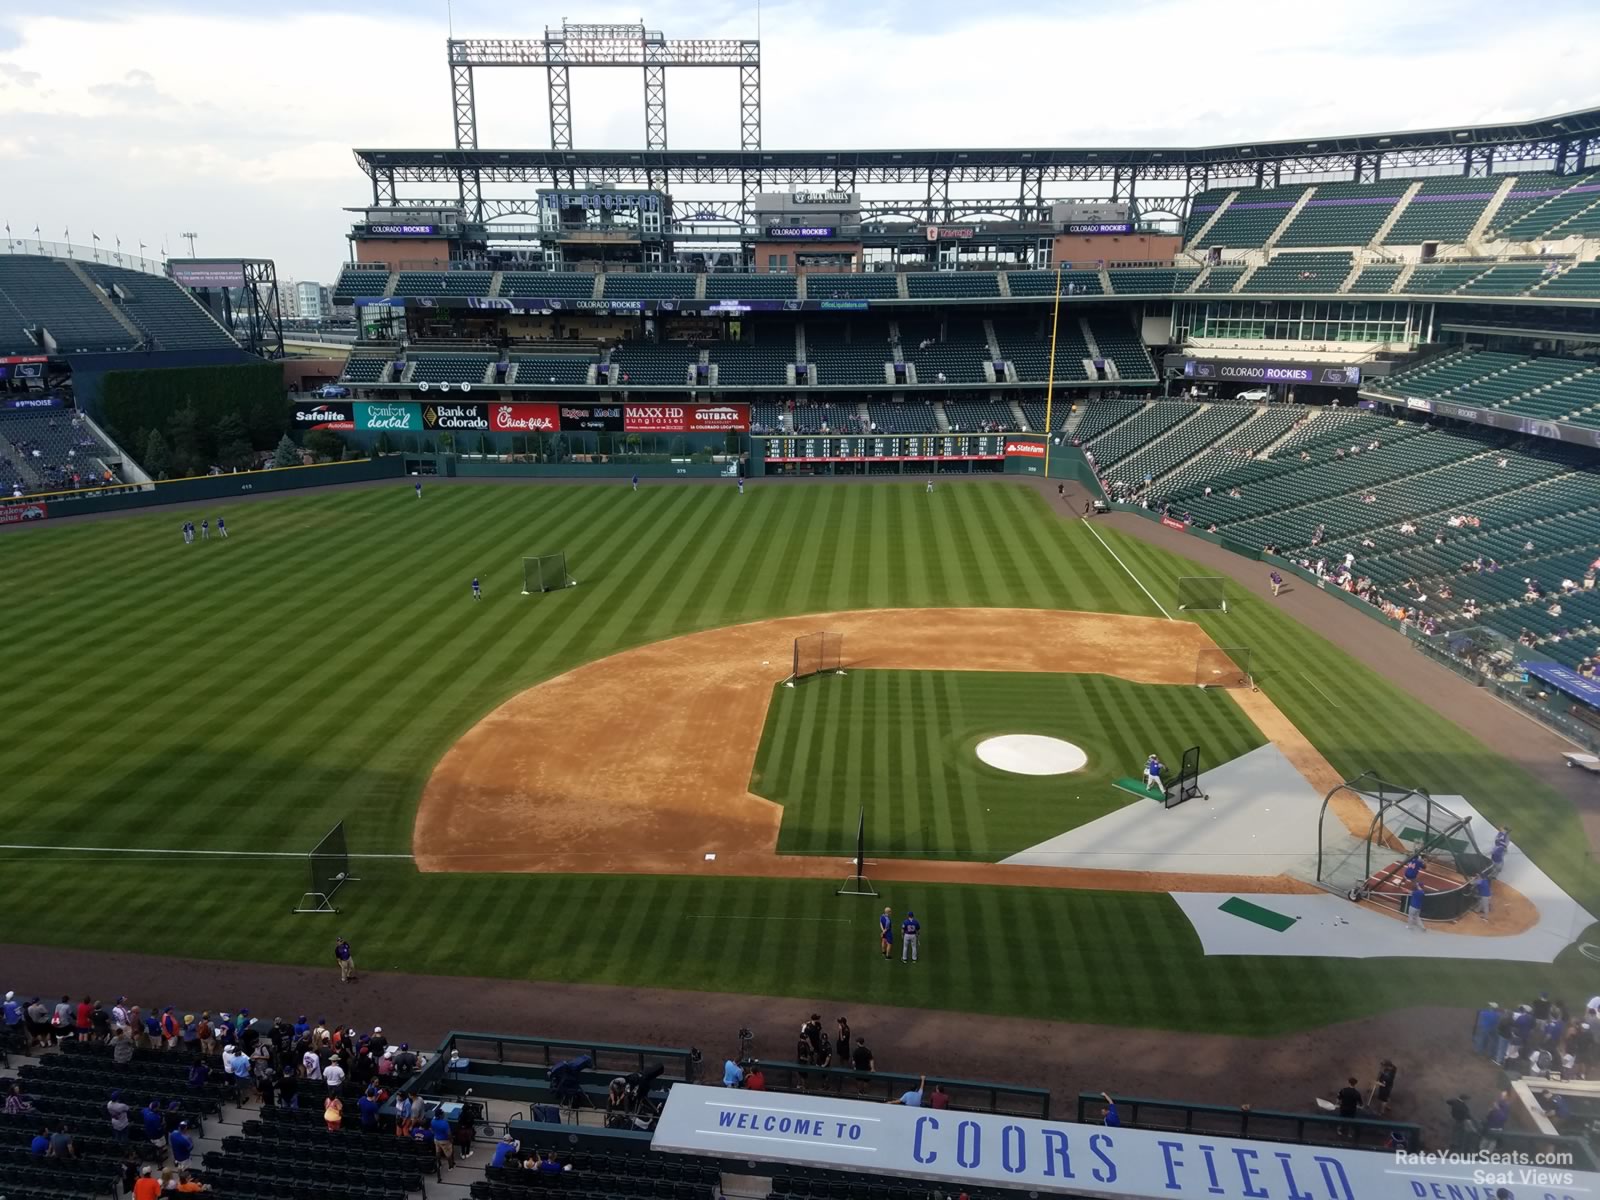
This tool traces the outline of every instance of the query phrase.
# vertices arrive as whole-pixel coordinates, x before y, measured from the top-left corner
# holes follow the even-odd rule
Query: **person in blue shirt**
[[[879,918],[880,934],[880,943],[882,955],[885,960],[890,960],[892,955],[892,940],[893,934],[891,909],[886,907]]]
[[[1507,843],[1497,843],[1491,853],[1492,874],[1498,874],[1503,869],[1507,848]]]
[[[417,500],[422,499],[423,485],[419,478],[414,484],[414,489]]]
[[[180,1165],[188,1161],[192,1154],[193,1148],[193,1141],[189,1135],[187,1121],[179,1122],[178,1128],[172,1131],[168,1138],[168,1142],[172,1152],[174,1164]]]
[[[48,1126],[43,1126],[40,1132],[33,1137],[30,1143],[30,1155],[35,1158],[44,1158],[48,1152],[50,1141],[50,1130]]]
[[[429,1126],[437,1157],[452,1169],[455,1164],[453,1134],[448,1119],[443,1115],[442,1110],[436,1109],[435,1114]]]
[[[225,539],[228,537],[224,518],[220,515],[217,522],[217,530],[220,538]]]
[[[1148,756],[1146,765],[1144,782],[1147,789],[1162,789],[1162,777],[1164,767],[1157,755],[1153,753]]]
[[[150,1045],[158,1047],[162,1045],[159,1014],[152,1011],[145,1015],[143,1022],[146,1035],[149,1040]]]
[[[1426,893],[1424,889],[1419,882],[1411,891],[1408,899],[1407,912],[1407,926],[1422,932],[1426,932],[1422,923],[1422,910]]]
[[[3,1007],[0,1007],[0,1016],[3,1020],[7,1040],[18,1050],[23,1049],[23,1032],[24,1011],[22,1003],[15,998],[14,992],[7,992]]]
[[[1495,847],[1507,846],[1509,843],[1510,835],[1509,826],[1501,826],[1497,830],[1494,842]]]
[[[358,1101],[358,1107],[360,1123],[363,1129],[370,1130],[376,1130],[378,1126],[378,1118],[381,1106],[377,1098],[376,1087],[369,1087]]]
[[[481,590],[479,578],[474,577],[471,582],[471,587],[472,595],[474,600],[481,600]]]
[[[908,910],[906,917],[901,923],[902,945],[902,963],[910,962],[914,963],[918,961],[918,951],[920,924],[912,911]]]
[[[1485,1057],[1492,1056],[1497,1039],[1497,1031],[1501,1016],[1499,1005],[1495,1002],[1489,1002],[1486,1007],[1477,1012],[1474,1030],[1474,1054]]]
[[[298,1040],[304,1037],[311,1032],[311,1027],[305,1015],[300,1015],[297,1020],[293,1028],[295,1039]]]
[[[919,1108],[923,1106],[923,1098],[926,1076],[924,1075],[919,1078],[919,1082],[916,1088],[908,1090],[895,1099],[888,1102],[894,1104]]]
[[[141,1119],[145,1138],[158,1147],[164,1143],[166,1135],[165,1118],[158,1106],[158,1100],[151,1099],[141,1111]]]
[[[203,518],[200,527],[202,540],[209,540],[210,526],[208,518]]]
[[[1408,883],[1415,883],[1421,868],[1421,859],[1419,854],[1414,854],[1406,861],[1403,871],[1403,876]]]
[[[508,1165],[508,1160],[514,1159],[520,1150],[520,1142],[512,1137],[509,1131],[503,1135],[494,1152],[490,1165],[495,1168],[501,1168]]]
[[[1487,873],[1478,876],[1474,886],[1477,897],[1477,911],[1483,921],[1487,922],[1491,911],[1492,893],[1492,883]]]
[[[1121,1127],[1120,1117],[1115,1103],[1107,1093],[1102,1092],[1102,1097],[1105,1102],[1102,1114],[1102,1124],[1107,1127]]]
[[[632,477],[632,490],[637,493],[639,482],[639,476],[635,473]]]
[[[736,1061],[731,1058],[725,1061],[724,1071],[723,1086],[729,1088],[740,1088],[744,1081],[744,1071]]]

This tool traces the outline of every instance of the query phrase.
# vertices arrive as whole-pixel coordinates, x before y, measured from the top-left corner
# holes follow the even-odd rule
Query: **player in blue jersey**
[[[181,532],[184,543],[187,544],[190,542],[190,527],[188,522],[184,522],[181,527]]]
[[[471,582],[472,595],[474,600],[481,600],[481,590],[479,578],[474,577]]]
[[[635,473],[632,477],[632,491],[637,492],[639,484],[639,476]]]
[[[906,917],[901,923],[902,947],[902,963],[910,962],[915,964],[918,960],[918,951],[920,924],[912,911],[908,910]]]
[[[1163,788],[1162,777],[1164,767],[1157,755],[1153,753],[1148,757],[1145,769],[1144,782],[1147,789],[1159,789]]]
[[[744,493],[744,481],[743,476],[739,477],[737,482],[738,492],[741,497]]]
[[[887,961],[891,960],[892,954],[893,926],[891,909],[886,907],[879,918],[880,936],[880,945],[883,958]]]
[[[202,540],[209,540],[210,531],[209,518],[203,518],[200,528]]]
[[[227,539],[228,535],[224,518],[220,515],[217,522],[217,530],[220,538]]]
[[[422,497],[423,485],[420,479],[414,483],[415,496],[419,501]]]

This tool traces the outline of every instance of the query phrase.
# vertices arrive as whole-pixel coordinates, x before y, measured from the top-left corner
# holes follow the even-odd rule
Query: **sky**
[[[953,0],[710,0],[684,13],[666,5],[645,23],[669,37],[752,37],[762,37],[763,146],[770,149],[989,146],[1196,145],[1517,120],[1600,106],[1600,5],[1590,0],[1543,0],[1531,7],[1462,0],[1340,0],[1318,5],[1265,0],[957,3]],[[0,7],[0,215],[16,237],[90,242],[186,255],[182,232],[195,232],[198,255],[273,257],[281,277],[331,282],[348,253],[349,207],[369,202],[370,188],[350,149],[452,145],[446,36],[532,37],[563,20],[638,22],[642,10],[601,2],[582,8],[469,0],[396,0],[380,6],[336,0],[281,0],[247,7],[186,0],[57,0]],[[668,146],[681,149],[738,147],[737,75],[731,69],[668,72]],[[642,77],[628,70],[573,71],[573,143],[579,148],[634,148],[644,143]],[[478,71],[480,147],[548,148],[548,119],[542,71]],[[531,194],[530,185],[489,194]]]

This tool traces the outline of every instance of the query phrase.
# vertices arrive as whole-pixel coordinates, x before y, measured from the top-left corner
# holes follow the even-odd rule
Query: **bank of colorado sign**
[[[641,432],[742,432],[749,430],[749,406],[744,404],[689,405],[624,405],[625,430]]]
[[[460,404],[430,403],[422,407],[421,417],[424,428],[428,430],[488,430],[490,425],[487,413],[488,405],[474,403]]]
[[[782,1095],[677,1084],[672,1089],[652,1141],[652,1150],[949,1181],[961,1187],[1000,1187],[1084,1197],[1202,1200],[1494,1200],[1497,1187],[1505,1186],[1516,1200],[1592,1200],[1600,1186],[1600,1174],[1549,1167],[1329,1148],[950,1111],[883,1105],[811,1095]]]

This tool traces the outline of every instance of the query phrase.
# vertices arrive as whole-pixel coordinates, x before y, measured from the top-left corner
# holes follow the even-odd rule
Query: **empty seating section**
[[[1600,424],[1600,360],[1463,351],[1427,360],[1372,385],[1386,395],[1448,399],[1452,402],[1487,407],[1499,407],[1548,420],[1568,420],[1583,424]]]
[[[1455,292],[1489,269],[1492,264],[1479,262],[1467,264],[1420,264],[1414,268],[1403,289],[1406,293],[1425,294],[1443,294]]]
[[[1574,361],[1554,358],[1529,359],[1520,360],[1503,369],[1451,390],[1446,396],[1452,402],[1483,407],[1495,406],[1514,396],[1541,388],[1584,370],[1583,364]]]
[[[1276,243],[1281,247],[1364,246],[1376,236],[1383,223],[1410,185],[1405,182],[1390,181],[1377,184],[1345,182],[1319,183],[1311,198],[1291,222]]]
[[[1047,405],[1040,401],[1022,401],[1020,405],[1029,430],[1040,432],[1045,431],[1047,423]],[[1056,423],[1057,427],[1061,427],[1064,411],[1068,406],[1064,406],[1056,412],[1057,419]]]
[[[782,386],[787,380],[787,366],[795,360],[795,339],[791,327],[780,327],[781,333],[771,340],[749,341],[715,343],[710,350],[710,359],[718,368],[718,384],[732,386]]]
[[[1041,296],[1054,297],[1056,290],[1056,272],[1046,271],[1013,271],[1006,273],[1010,295],[1014,297]],[[1098,271],[1062,270],[1060,287],[1062,295],[1102,294],[1104,290]]]
[[[1349,293],[1364,294],[1378,294],[1390,292],[1404,268],[1402,264],[1370,264],[1363,267],[1349,288]]]
[[[881,272],[863,274],[811,273],[806,276],[806,297],[811,300],[840,299],[891,299],[899,296],[897,276],[892,273]]]
[[[10,496],[18,486],[24,493],[51,492],[106,483],[104,475],[109,462],[121,458],[120,450],[100,439],[72,408],[0,413],[0,495]]]
[[[884,365],[893,359],[893,351],[888,342],[887,323],[862,320],[848,325],[808,321],[805,328],[807,362],[816,366],[815,377],[810,382],[820,386],[857,385],[880,386],[886,381]]]
[[[983,363],[991,357],[986,338],[980,323],[976,319],[951,317],[942,321],[937,318],[903,318],[898,322],[901,352],[905,361],[915,365],[917,384],[926,385],[985,382]]]
[[[560,1163],[572,1171],[559,1173],[525,1170],[514,1164],[499,1168],[487,1167],[483,1178],[471,1184],[471,1200],[529,1200],[533,1197],[558,1197],[562,1200],[704,1200],[721,1194],[721,1173],[718,1166],[670,1155],[649,1155],[628,1151],[574,1149],[557,1152]],[[885,1200],[931,1200],[925,1188],[910,1194]],[[809,1194],[826,1197],[826,1190]]]
[[[1258,411],[1248,405],[1220,404],[1208,407],[1179,424],[1165,436],[1117,463],[1106,473],[1109,478],[1137,486],[1147,478],[1157,479],[1216,442],[1219,438]],[[1187,404],[1188,409],[1193,412],[1195,407]]]
[[[1048,325],[1041,320],[995,318],[993,324],[1003,360],[1012,363],[1020,380],[1027,382],[1045,382],[1050,373],[1050,335]],[[1062,320],[1058,326],[1054,375],[1055,381],[1087,381],[1090,377],[1084,365],[1089,350],[1077,321]]]
[[[383,379],[393,358],[387,356],[353,355],[347,360],[341,377],[344,382],[358,384],[375,384]]]
[[[114,286],[121,295],[112,301],[124,315],[149,334],[155,348],[164,350],[233,347],[238,344],[187,291],[170,280],[129,269],[98,264],[83,264],[85,271],[108,291]]]
[[[608,300],[633,299],[694,298],[696,290],[696,276],[688,274],[656,273],[619,273],[605,275],[603,297]]]
[[[1440,397],[1451,390],[1521,362],[1521,356],[1496,352],[1453,352],[1443,356],[1429,359],[1394,373],[1385,379],[1371,385],[1373,389],[1389,395],[1409,397]]]
[[[940,433],[933,405],[926,401],[911,401],[900,403],[881,403],[871,402],[867,403],[869,427],[877,431],[892,433]]]
[[[1162,482],[1162,488],[1170,494],[1210,479],[1265,450],[1307,416],[1307,410],[1300,406],[1286,405],[1263,409],[1254,409],[1254,417],[1247,416],[1232,433],[1185,464]]]
[[[1242,291],[1253,293],[1325,293],[1337,291],[1351,270],[1353,262],[1351,253],[1314,253],[1300,252],[1277,254],[1254,272],[1243,286]]]
[[[1120,379],[1127,381],[1156,380],[1157,374],[1152,358],[1132,325],[1118,315],[1093,315],[1089,319],[1090,331],[1103,358],[1115,364]]]
[[[1191,246],[1202,228],[1228,197],[1232,188],[1209,189],[1193,198],[1184,231],[1184,245]]]
[[[1507,196],[1494,220],[1493,236],[1510,240],[1532,240],[1550,236],[1564,236],[1568,232],[1584,233],[1586,224],[1590,229],[1588,210],[1600,202],[1600,174],[1592,173],[1578,177],[1538,176],[1526,181],[1520,178],[1513,191]]]
[[[114,318],[97,297],[64,262],[36,256],[0,254],[0,293],[10,304],[6,317],[14,324],[3,331],[9,346],[25,353],[38,352],[41,347],[23,335],[21,327],[43,326],[54,338],[60,352],[101,351],[132,348],[143,340]]]
[[[946,400],[943,405],[947,421],[952,431],[963,432],[979,432],[991,430],[1014,430],[1019,427],[1010,403],[1004,401],[988,403],[976,402],[962,402]],[[1039,412],[1039,428],[1043,427],[1043,405]]]
[[[1539,298],[1582,298],[1589,299],[1600,298],[1600,261],[1589,261],[1574,266],[1558,275],[1546,279],[1530,295]]]
[[[1196,289],[1196,293],[1230,293],[1246,271],[1246,267],[1230,265],[1212,267]]]
[[[1258,248],[1264,245],[1304,192],[1304,187],[1288,186],[1281,189],[1241,190],[1196,248],[1214,247]]]
[[[1187,290],[1199,273],[1197,268],[1127,268],[1123,269],[1112,269],[1107,272],[1114,294],[1165,294],[1180,293]]]
[[[1600,364],[1574,364],[1588,367],[1580,372],[1567,374],[1564,378],[1546,387],[1510,398],[1499,405],[1507,410],[1549,420],[1564,420],[1579,424],[1600,424]]]
[[[411,297],[457,296],[462,297],[488,297],[494,273],[482,271],[445,271],[439,272],[403,271],[398,274],[393,295]]]
[[[713,273],[706,276],[705,296],[709,299],[731,298],[736,299],[750,298],[793,299],[797,294],[797,282],[795,276],[776,274],[751,274]]]
[[[1137,400],[1088,400],[1076,405],[1056,404],[1055,418],[1064,430],[1072,419],[1074,407],[1081,412],[1077,426],[1072,432],[1072,440],[1079,445],[1085,445],[1121,421],[1125,421],[1145,406]],[[1044,429],[1044,405],[1040,404],[1039,423],[1033,428]]]
[[[796,404],[789,415],[796,433],[865,433],[866,428],[859,412],[859,406],[856,402],[833,403],[829,401],[819,401],[812,403]]]
[[[1515,295],[1523,293],[1536,284],[1554,269],[1554,264],[1546,262],[1500,264],[1492,267],[1460,289],[1462,294],[1484,294]]]
[[[639,340],[621,342],[611,353],[612,381],[637,386],[669,386],[682,388],[687,386],[689,367],[699,361],[699,352],[685,342],[655,343]]]
[[[1116,464],[1179,423],[1194,416],[1198,409],[1192,403],[1157,402],[1145,406],[1126,421],[1118,424],[1096,439],[1089,447],[1102,470]]]
[[[392,1133],[345,1127],[333,1132],[324,1127],[318,1105],[305,1109],[263,1108],[259,1119],[245,1120],[243,1134],[224,1137],[221,1151],[208,1151],[203,1157],[207,1180],[215,1182],[226,1196],[277,1196],[292,1198],[301,1195],[360,1197],[364,1200],[401,1200],[408,1193],[424,1189],[424,1175],[435,1177],[432,1147],[426,1142],[395,1137]]]
[[[497,359],[493,354],[456,354],[413,352],[409,355],[410,363],[407,378],[408,383],[426,382],[430,384],[448,383],[454,385],[466,383],[476,386],[484,382],[488,370]]]
[[[333,297],[336,303],[349,303],[359,298],[376,298],[384,296],[388,287],[390,276],[386,268],[365,268],[354,266],[347,266],[342,270],[333,290]]]
[[[588,273],[554,272],[508,271],[502,274],[498,295],[503,297],[524,296],[569,299],[590,299],[594,293],[596,276]]]
[[[977,298],[996,297],[1000,295],[997,276],[994,272],[974,271],[932,271],[906,274],[907,294],[912,298]]]
[[[592,356],[511,354],[510,358],[515,370],[508,381],[521,385],[581,385],[587,382],[589,369],[595,360]]]
[[[753,401],[751,407],[752,433],[776,433],[788,428],[784,417],[785,409],[780,405],[766,401]]]
[[[1464,241],[1502,182],[1498,178],[1474,179],[1460,177],[1426,178],[1386,235],[1384,241],[1388,245],[1415,244],[1427,241],[1458,243]]]

